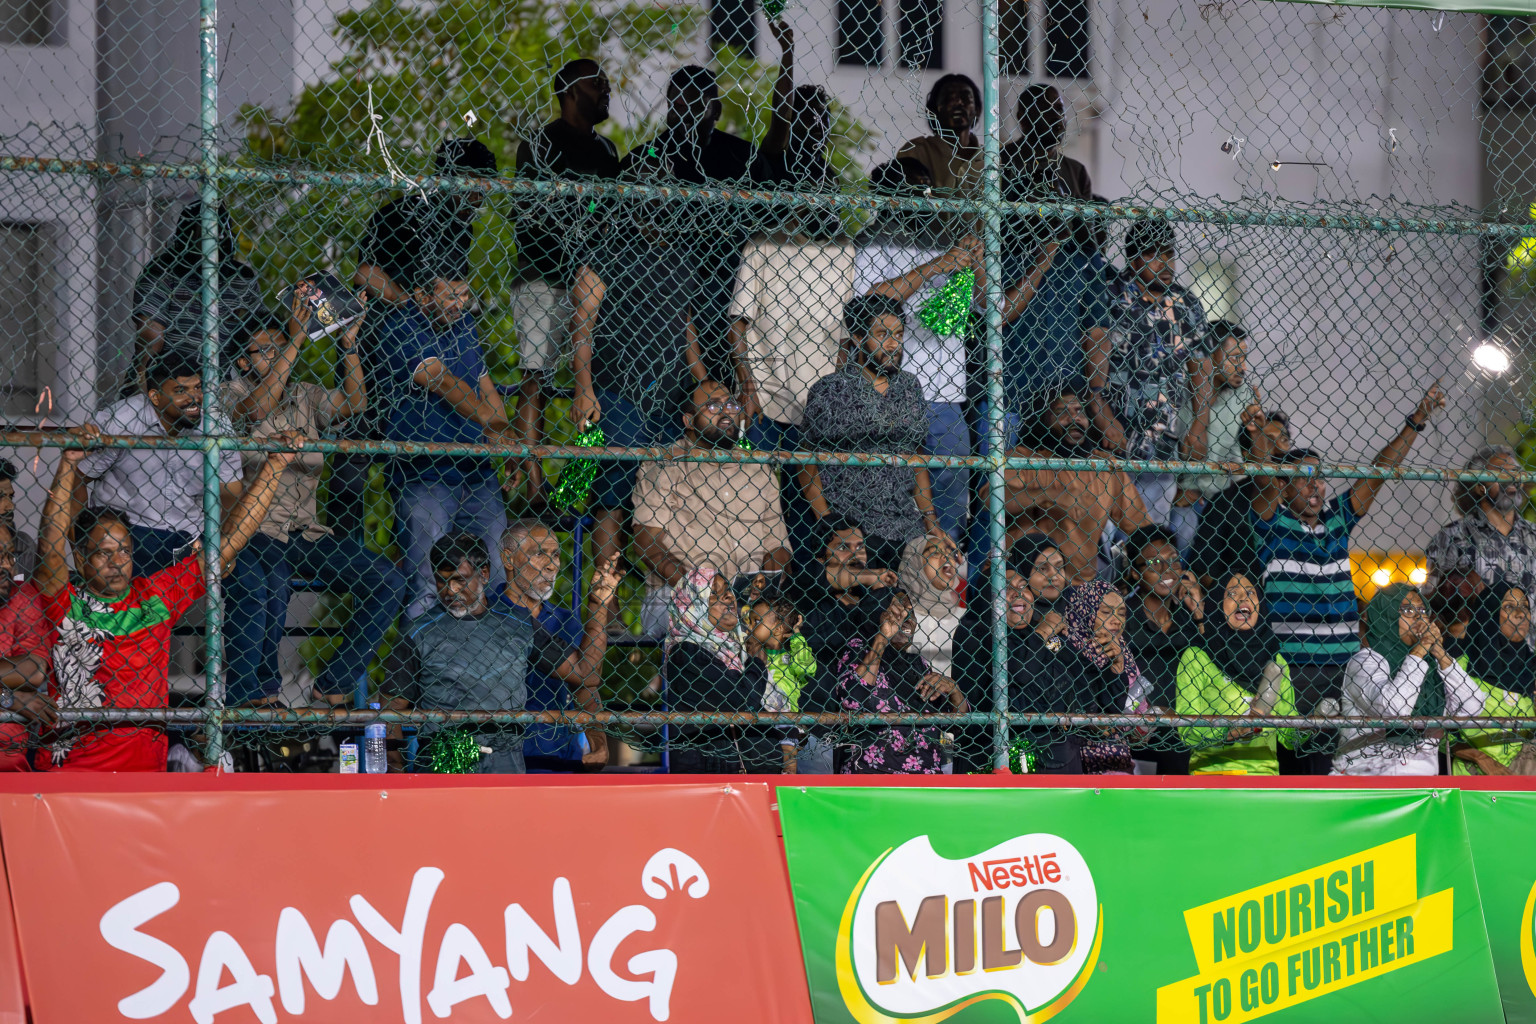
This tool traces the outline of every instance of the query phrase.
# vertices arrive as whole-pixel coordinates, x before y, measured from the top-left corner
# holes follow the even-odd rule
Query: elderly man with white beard
[[[1502,581],[1531,593],[1536,585],[1536,526],[1520,515],[1529,499],[1530,486],[1519,482],[1495,482],[1453,485],[1453,502],[1461,518],[1448,522],[1426,548],[1429,580],[1425,592],[1431,594],[1445,573],[1476,573],[1485,586]],[[1466,471],[1520,473],[1522,468],[1516,452],[1505,444],[1485,445],[1466,462]]]
[[[529,623],[532,629],[533,645],[527,682],[527,708],[534,710],[564,710],[578,706],[585,711],[601,711],[601,668],[607,646],[607,626],[610,603],[621,576],[615,557],[600,560],[589,582],[585,624],[579,611],[549,603],[562,570],[562,552],[556,532],[535,518],[513,522],[501,536],[501,556],[508,580],[500,602],[513,617]],[[587,730],[584,750],[577,739],[578,731],[555,723],[530,726],[524,741],[524,756],[531,767],[600,770],[608,758],[606,735],[600,730]]]

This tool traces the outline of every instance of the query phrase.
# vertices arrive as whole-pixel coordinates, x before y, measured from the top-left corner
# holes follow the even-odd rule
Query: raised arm
[[[302,281],[295,285],[284,347],[277,357],[272,372],[257,381],[251,391],[228,411],[236,420],[254,424],[264,420],[277,406],[286,390],[303,345],[306,341],[308,298],[314,288],[309,281]]]
[[[281,475],[297,453],[292,451],[269,452],[251,486],[242,493],[239,500],[226,518],[221,531],[220,564],[223,572],[227,574],[234,560],[254,535],[264,520],[277,492]],[[300,432],[284,432],[272,436],[271,443],[297,448],[303,447],[305,439]]]
[[[1393,440],[1377,456],[1372,465],[1383,468],[1395,468],[1402,463],[1418,436],[1427,425],[1430,418],[1447,404],[1445,393],[1437,381],[1425,394]],[[1357,480],[1350,491],[1352,505],[1357,515],[1363,516],[1368,512],[1385,481],[1383,478]]]
[[[1002,313],[1003,324],[1011,323],[1019,317],[1033,300],[1037,293],[1041,282],[1051,266],[1060,244],[1054,239],[1045,243],[1038,258],[1022,277],[1005,291]]]
[[[794,87],[794,38],[792,29],[782,19],[770,21],[768,25],[770,33],[781,49],[779,70],[774,89],[770,125],[759,147],[761,153],[775,155],[784,153],[788,146],[790,123],[792,119],[791,103]]]
[[[968,268],[974,269],[980,282],[982,265],[981,242],[978,236],[968,235],[946,252],[897,277],[876,284],[867,291],[871,295],[883,295],[904,302],[934,278]]]
[[[362,300],[365,308],[364,312],[337,343],[343,359],[341,388],[329,390],[321,408],[322,419],[327,424],[365,412],[367,405],[365,377],[359,354],[356,347],[356,341],[366,315],[366,295]]]
[[[1191,384],[1191,423],[1181,442],[1181,452],[1187,461],[1202,461],[1207,457],[1209,446],[1209,417],[1213,389],[1210,357],[1198,360],[1190,360],[1187,367]]]
[[[33,582],[44,595],[51,596],[61,593],[69,583],[68,547],[71,526],[75,512],[74,494],[78,480],[78,464],[87,453],[83,448],[64,449],[45,503],[38,545],[39,561]],[[102,433],[95,425],[87,423],[68,432],[83,443],[98,442]]]

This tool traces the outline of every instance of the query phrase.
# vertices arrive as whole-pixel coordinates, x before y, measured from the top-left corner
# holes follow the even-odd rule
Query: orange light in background
[[[1427,570],[1423,554],[1417,552],[1396,551],[1392,552],[1352,552],[1351,557],[1352,577],[1357,594],[1362,601],[1367,602],[1381,589],[1394,583],[1406,582],[1416,586],[1422,585],[1427,578]]]

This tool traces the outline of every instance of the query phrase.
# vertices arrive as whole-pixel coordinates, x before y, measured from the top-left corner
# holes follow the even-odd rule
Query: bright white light
[[[1371,579],[1373,583],[1379,587],[1384,587],[1391,583],[1392,575],[1391,570],[1384,568],[1379,568],[1371,573]]]
[[[1511,365],[1509,354],[1499,345],[1485,342],[1474,349],[1471,355],[1473,363],[1481,369],[1491,374],[1500,375],[1508,371]]]
[[[1415,585],[1421,585],[1425,583],[1427,579],[1427,569],[1423,567],[1416,567],[1409,572],[1409,581]]]

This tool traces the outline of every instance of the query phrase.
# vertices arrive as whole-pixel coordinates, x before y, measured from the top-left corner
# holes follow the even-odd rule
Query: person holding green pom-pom
[[[436,588],[437,606],[407,623],[387,659],[384,689],[391,709],[521,711],[526,704],[528,667],[534,637],[532,624],[502,603],[487,600],[490,567],[487,549],[480,536],[457,532],[440,539],[432,546],[430,563]],[[476,746],[487,748],[473,770],[482,773],[524,773],[523,727],[485,726],[471,729]],[[444,737],[438,748],[462,753],[468,742],[461,737]],[[440,729],[429,726],[421,730],[428,747]]]

